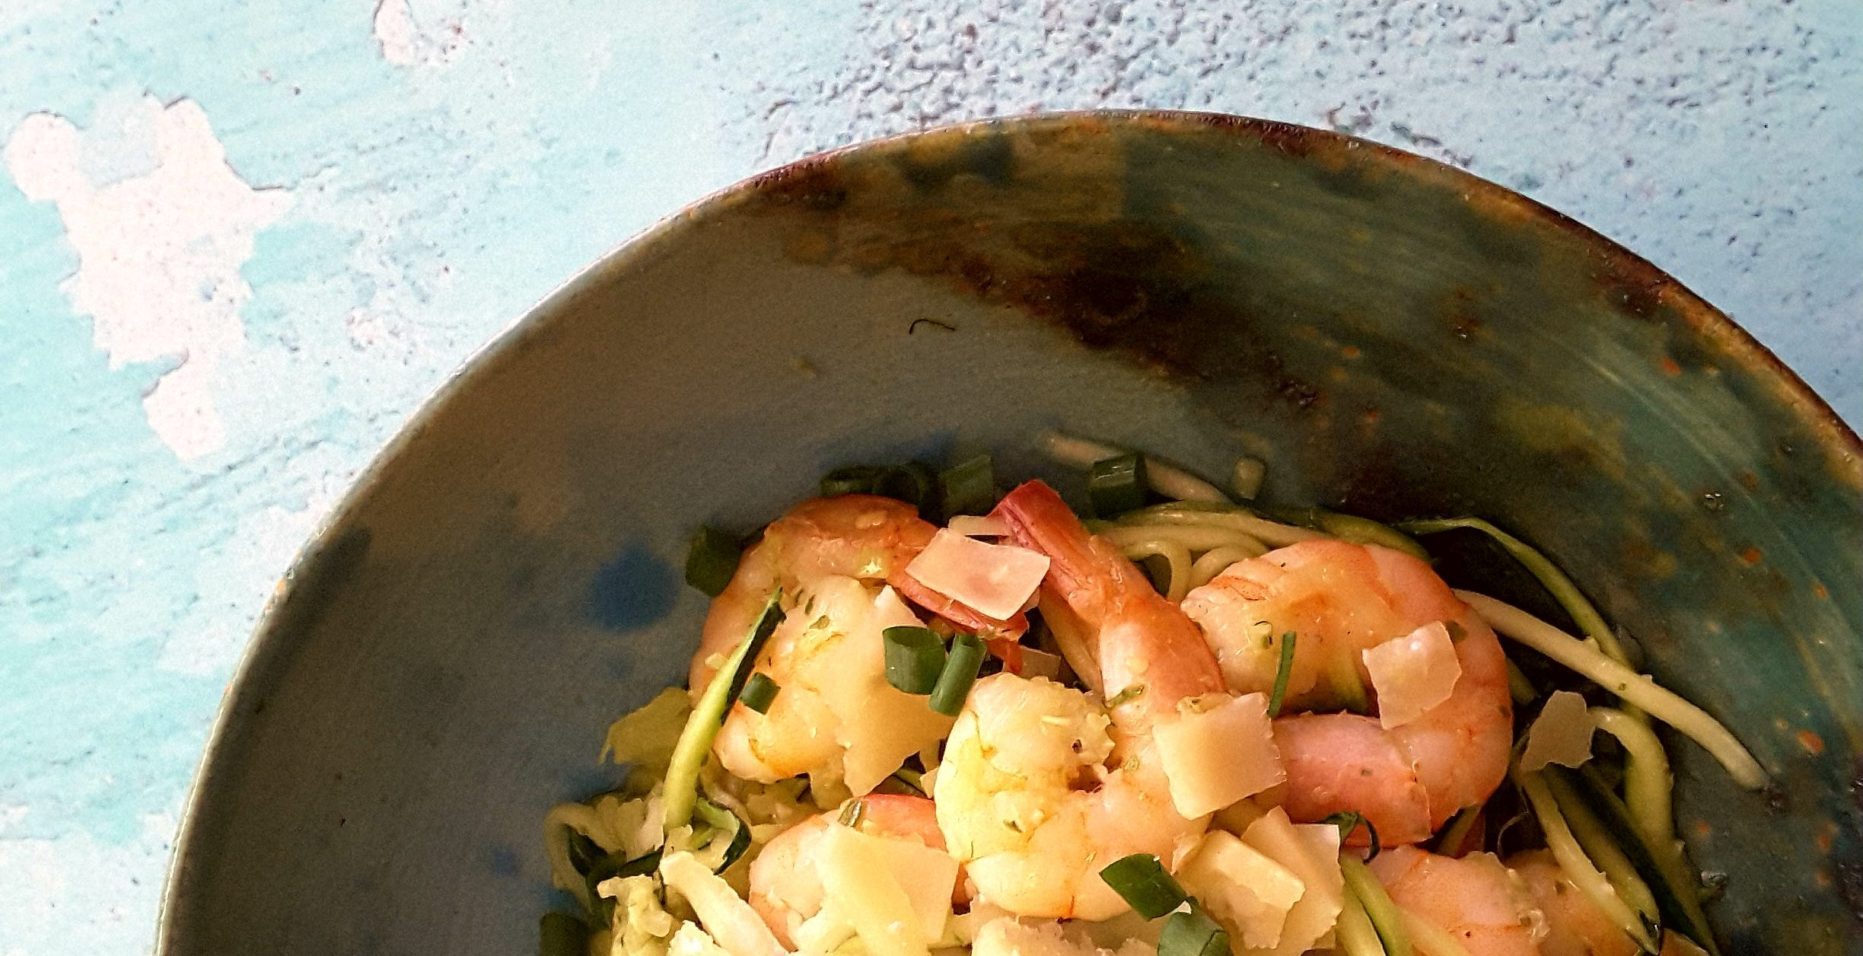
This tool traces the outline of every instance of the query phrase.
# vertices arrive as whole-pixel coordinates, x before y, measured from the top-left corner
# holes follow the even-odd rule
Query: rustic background
[[[648,3],[637,0],[255,0],[0,0],[0,859],[0,955],[147,950],[174,828],[218,699],[260,607],[299,543],[427,392],[525,307],[593,258],[700,194],[814,150],[955,120],[1044,109],[1137,106],[1222,110],[1344,130],[1453,163],[1562,209],[1640,252],[1734,315],[1855,423],[1863,413],[1863,5],[1855,1],[1561,0],[1266,2],[884,2]]]

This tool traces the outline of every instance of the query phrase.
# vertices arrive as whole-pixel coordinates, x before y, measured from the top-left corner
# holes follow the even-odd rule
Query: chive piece
[[[551,911],[541,917],[539,927],[539,956],[585,956],[588,946],[589,928],[581,919],[566,913]]]
[[[945,519],[962,514],[985,514],[994,506],[996,498],[992,458],[988,454],[977,456],[958,463],[940,473],[938,479],[941,506]]]
[[[1126,454],[1093,462],[1089,472],[1087,490],[1094,513],[1101,517],[1110,517],[1142,507],[1146,499],[1146,471],[1143,457],[1136,454]]]
[[[760,714],[766,714],[782,687],[762,672],[756,672],[751,675],[737,699],[750,709]]]
[[[779,606],[781,590],[772,592],[746,637],[707,685],[675,744],[664,778],[664,826],[667,831],[689,824],[697,795],[698,775],[709,755],[712,743],[728,712],[729,704],[738,697],[763,646],[785,616]]]
[[[1155,919],[1172,911],[1188,899],[1188,895],[1182,887],[1164,868],[1158,857],[1150,854],[1138,853],[1121,858],[1101,869],[1099,874],[1102,880],[1125,900],[1134,910],[1147,919]]]
[[[691,537],[683,575],[687,584],[712,597],[718,596],[726,587],[736,572],[743,551],[737,538],[726,533],[707,526],[700,529]]]
[[[1162,930],[1158,947],[1158,956],[1225,956],[1230,952],[1228,934],[1220,925],[1200,908],[1193,906],[1190,910],[1171,914]]]
[[[587,893],[593,907],[592,915],[604,926],[611,921],[614,901],[600,896],[598,889],[600,884],[612,878],[648,875],[656,871],[664,851],[656,849],[631,860],[618,853],[604,855],[593,863],[585,875]]]
[[[1268,714],[1271,718],[1279,715],[1289,679],[1294,658],[1297,634],[1291,630],[1283,634],[1276,674],[1268,704]]]
[[[1367,818],[1357,811],[1341,811],[1326,817],[1319,822],[1336,826],[1340,829],[1340,837],[1343,844],[1361,825],[1367,830],[1369,842],[1369,852],[1365,860],[1374,859],[1381,851],[1381,841],[1375,828]]]
[[[903,465],[890,467],[882,470],[878,493],[914,505],[926,519],[937,519],[937,476],[927,465],[914,461]]]
[[[721,833],[728,830],[731,835],[729,840],[712,869],[714,873],[721,874],[742,857],[749,848],[751,837],[749,826],[733,812],[701,796],[695,803],[695,814],[715,831]],[[715,835],[707,845],[707,849],[718,839]]]
[[[866,803],[864,799],[855,799],[845,805],[838,816],[837,821],[840,825],[852,828],[858,828],[865,816]]]
[[[948,659],[931,692],[929,703],[932,710],[946,716],[957,716],[979,674],[985,654],[985,644],[976,634],[960,633],[953,640]]]
[[[1363,908],[1377,935],[1387,956],[1412,956],[1413,949],[1402,924],[1402,914],[1381,883],[1357,857],[1349,853],[1342,853],[1340,857],[1341,870],[1347,887]]]
[[[883,629],[883,637],[886,679],[893,687],[908,694],[923,695],[932,693],[947,665],[947,655],[942,640],[928,628],[914,626],[894,626]]]

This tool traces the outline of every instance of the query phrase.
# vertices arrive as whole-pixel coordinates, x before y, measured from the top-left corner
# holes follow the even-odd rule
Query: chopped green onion
[[[981,638],[969,633],[960,633],[954,639],[944,668],[931,692],[929,704],[933,711],[948,716],[958,715],[978,675],[985,655],[985,645]]]
[[[854,799],[844,806],[837,818],[838,824],[851,828],[857,828],[864,817],[866,804],[864,799]]]
[[[738,696],[738,700],[750,709],[760,714],[766,714],[782,687],[762,672],[753,673]]]
[[[902,465],[880,466],[852,466],[835,469],[824,475],[819,484],[819,492],[824,497],[852,494],[872,494],[893,498],[914,505],[925,517],[934,517],[937,503],[937,477],[928,466],[918,462],[909,462]]]
[[[1127,454],[1095,461],[1089,471],[1087,490],[1094,513],[1103,517],[1109,517],[1136,509],[1145,505],[1146,489],[1146,470],[1144,458],[1136,454]]]
[[[654,849],[634,859],[629,859],[618,853],[605,854],[592,863],[585,875],[585,884],[591,907],[591,914],[604,926],[610,921],[614,901],[601,896],[598,891],[600,884],[610,879],[647,875],[655,872],[662,857],[662,849]]]
[[[1375,828],[1367,818],[1357,811],[1342,811],[1330,815],[1322,819],[1320,823],[1333,825],[1339,828],[1342,843],[1348,840],[1352,834],[1362,825],[1368,833],[1369,849],[1368,860],[1376,857],[1381,851],[1381,841]]]
[[[1173,911],[1187,899],[1188,895],[1182,887],[1165,869],[1159,858],[1150,854],[1138,853],[1121,858],[1101,869],[1099,874],[1102,880],[1125,900],[1134,910],[1147,919],[1154,919]]]
[[[664,781],[664,828],[669,831],[690,823],[696,797],[699,773],[707,759],[712,743],[728,712],[729,705],[740,693],[763,646],[784,616],[779,604],[781,593],[773,591],[746,637],[707,685],[681,732],[668,765]]]
[[[712,867],[714,873],[721,874],[742,857],[749,848],[751,837],[749,826],[733,812],[701,796],[696,802],[694,813],[717,833],[730,832],[730,839]],[[715,835],[710,842],[717,842]]]
[[[586,956],[590,932],[587,924],[577,917],[561,912],[547,912],[540,919],[539,956]]]
[[[942,640],[928,628],[914,626],[892,626],[882,631],[886,679],[893,687],[908,694],[923,695],[932,693],[947,665],[947,654]]]
[[[1291,630],[1283,634],[1276,674],[1268,704],[1268,716],[1273,717],[1278,716],[1284,699],[1294,658],[1297,634]]]
[[[1160,956],[1227,956],[1230,952],[1228,934],[1216,921],[1199,908],[1193,906],[1189,911],[1173,913],[1163,926],[1157,951]]]
[[[1340,863],[1345,882],[1352,895],[1363,908],[1377,935],[1387,956],[1412,956],[1413,950],[1403,926],[1401,913],[1382,885],[1361,860],[1351,853],[1341,853]]]
[[[941,506],[944,518],[962,514],[985,514],[994,506],[996,499],[993,463],[989,455],[980,455],[961,462],[941,472],[938,477]]]
[[[927,465],[915,461],[884,469],[878,493],[914,505],[927,518],[937,517],[937,476]]]
[[[709,596],[716,597],[725,589],[734,575],[742,555],[742,548],[737,538],[706,525],[695,532],[690,541],[684,572],[686,583]]]

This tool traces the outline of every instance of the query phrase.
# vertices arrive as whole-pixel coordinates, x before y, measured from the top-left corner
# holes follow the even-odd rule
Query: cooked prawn
[[[939,740],[951,721],[886,682],[881,631],[888,626],[916,626],[922,622],[892,589],[878,583],[903,569],[934,532],[910,506],[890,499],[852,495],[806,502],[768,527],[761,542],[747,552],[729,586],[714,600],[691,674],[693,691],[703,690],[722,658],[741,641],[771,590],[781,587],[786,615],[753,665],[783,688],[764,714],[733,705],[713,742],[713,751],[726,771],[745,779],[765,783],[806,774],[819,794],[865,794],[896,770],[906,758]]]
[[[903,569],[928,543],[937,530],[905,502],[877,496],[853,494],[806,500],[766,527],[760,540],[745,552],[732,579],[710,605],[698,649],[690,664],[689,685],[696,698],[722,661],[743,640],[771,592],[781,587],[789,597],[819,580],[831,577],[855,578],[864,582],[884,581],[903,574]]]
[[[1284,700],[1284,716],[1275,721],[1275,739],[1286,765],[1285,806],[1292,819],[1311,823],[1343,810],[1362,813],[1388,845],[1423,841],[1458,810],[1484,802],[1505,776],[1512,731],[1504,654],[1495,635],[1422,560],[1382,547],[1329,540],[1300,542],[1233,565],[1185,597],[1183,608],[1215,652],[1230,690],[1239,693],[1270,691],[1276,680],[1282,634],[1297,634]],[[1360,653],[1437,621],[1449,625],[1461,671],[1448,698],[1407,723],[1386,730],[1375,717],[1326,711],[1363,697],[1367,679]]]
[[[1397,905],[1447,933],[1472,956],[1536,956],[1542,952],[1541,941],[1547,937],[1543,917],[1524,883],[1491,853],[1476,853],[1459,858],[1436,855],[1411,847],[1397,847],[1379,854],[1367,863]]]
[[[1547,935],[1540,945],[1541,956],[1635,956],[1639,948],[1630,936],[1609,919],[1590,898],[1567,878],[1549,850],[1542,849],[1517,854],[1509,858],[1508,864],[1518,876],[1545,917]]]
[[[1180,699],[1222,691],[1222,677],[1212,653],[1180,610],[1157,593],[1140,571],[1108,544],[1090,535],[1051,488],[1032,481],[1006,495],[996,510],[1017,543],[1048,555],[1052,565],[1042,585],[1042,605],[1062,607],[1076,627],[1063,641],[1075,645],[1069,657],[1097,662],[1090,679],[1113,695],[1111,706],[1049,680],[998,674],[977,682],[952,732],[933,787],[936,817],[950,850],[964,865],[981,900],[1020,916],[1103,919],[1122,913],[1128,905],[1096,876],[1104,865],[1132,853],[1150,853],[1170,862],[1180,845],[1204,831],[1208,818],[1188,820],[1176,813],[1148,731],[1155,718],[1174,712]]]
[[[815,861],[819,843],[841,813],[837,810],[807,818],[781,833],[767,844],[750,866],[748,900],[785,947],[795,948],[795,934],[802,924],[822,910],[825,890]],[[914,841],[937,850],[945,848],[930,799],[905,795],[875,794],[860,799],[861,811],[853,825],[863,832],[877,836]]]

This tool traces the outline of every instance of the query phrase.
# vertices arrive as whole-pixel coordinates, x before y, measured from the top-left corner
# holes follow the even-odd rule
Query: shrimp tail
[[[1183,610],[1159,593],[1142,571],[1109,542],[1090,533],[1060,496],[1044,482],[1028,481],[1007,494],[992,513],[1006,524],[1012,541],[1050,557],[1050,566],[1042,585],[1042,607],[1060,604],[1072,615],[1066,624],[1052,629],[1068,661],[1092,661],[1098,664],[1099,690],[1109,695],[1142,688],[1140,711],[1169,709],[1183,699],[1224,689],[1214,654]]]

